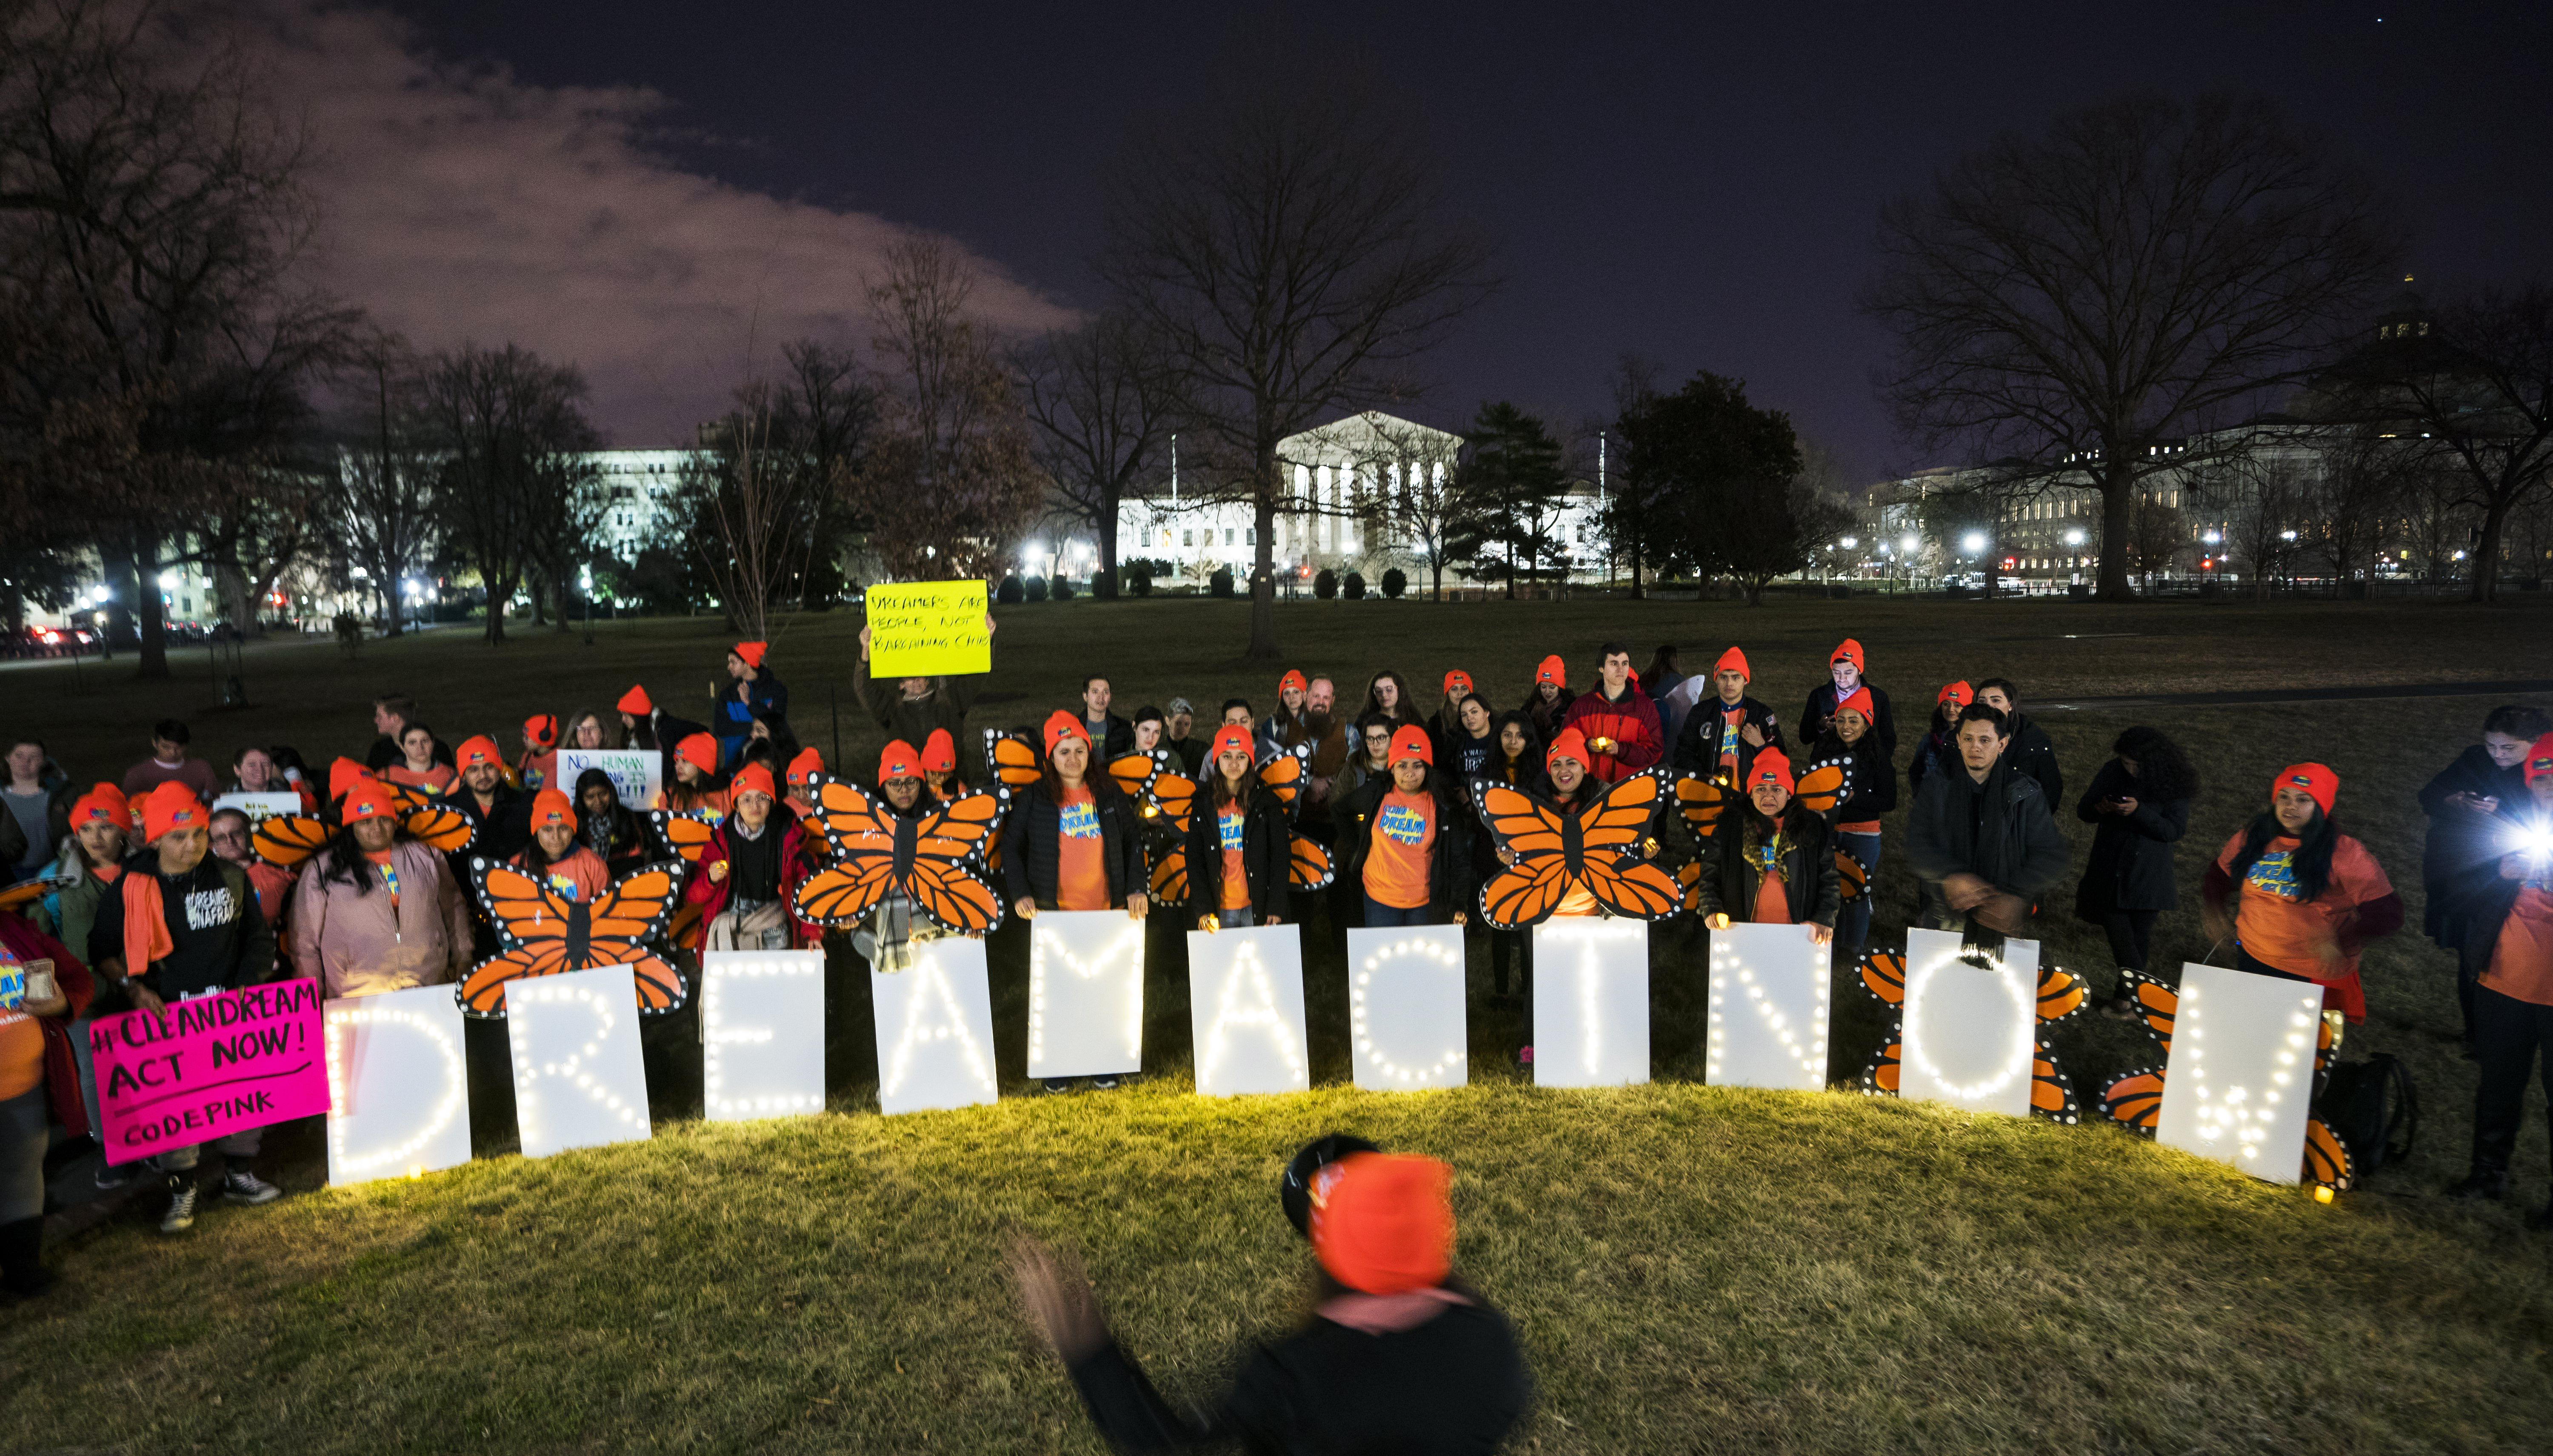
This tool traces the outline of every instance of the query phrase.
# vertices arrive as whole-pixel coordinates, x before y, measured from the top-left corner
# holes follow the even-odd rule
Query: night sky
[[[1453,191],[1499,240],[1506,288],[1430,362],[1437,389],[1412,414],[1456,427],[1488,396],[1573,420],[1605,407],[1605,372],[1622,349],[1737,376],[1868,479],[1913,465],[1867,383],[1886,341],[1851,311],[1880,201],[2002,128],[2040,129],[2055,111],[2145,85],[2182,94],[2224,85],[2270,92],[2374,173],[2403,207],[2421,288],[2544,276],[2553,206],[2544,151],[2553,105],[2553,6],[2093,5],[1624,8],[1295,4],[1285,13],[1310,39],[1363,51],[1439,137]],[[723,183],[717,205],[659,239],[643,203],[610,222],[671,276],[686,276],[683,250],[720,247],[716,234],[764,226],[795,239],[832,214],[944,232],[1020,284],[998,311],[1025,326],[1094,301],[1084,261],[1097,229],[1091,181],[1136,115],[1191,84],[1230,24],[1224,6],[706,4],[622,0],[399,0],[395,45],[459,96],[603,95],[609,155],[672,194],[696,176]],[[686,278],[708,322],[623,326],[611,313],[650,306],[643,286],[602,288],[570,310],[545,309],[525,283],[520,331],[542,351],[584,360],[596,382],[595,411],[619,445],[677,443],[722,388],[669,338],[735,355],[737,306],[758,333],[855,328],[845,280],[730,262],[723,279]],[[514,325],[498,303],[444,304],[427,292],[388,309],[426,343],[464,317],[476,337]],[[565,223],[548,235],[515,238],[496,272],[571,277],[587,229]],[[478,166],[535,168],[520,190],[539,193],[537,147],[495,127]],[[342,285],[394,287],[414,274],[360,241]],[[396,149],[409,134],[391,127],[350,151]],[[442,134],[448,160],[477,144],[466,126]],[[581,125],[556,134],[569,150],[594,145]],[[798,205],[757,214],[755,193]]]

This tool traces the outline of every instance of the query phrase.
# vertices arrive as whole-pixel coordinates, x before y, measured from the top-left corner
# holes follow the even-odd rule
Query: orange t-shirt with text
[[[17,1097],[35,1089],[43,1081],[44,1040],[40,1022],[20,1008],[0,1009],[0,1100]],[[0,947],[0,971],[13,971],[23,978],[26,968],[14,953]]]
[[[1433,795],[1392,790],[1387,793],[1377,808],[1370,847],[1363,871],[1364,891],[1380,904],[1392,909],[1418,909],[1429,905],[1433,845],[1438,832]]]
[[[2495,944],[2490,966],[2480,978],[2480,983],[2501,994],[2535,1005],[2553,1005],[2553,896],[2543,884],[2530,881],[2520,890]]]
[[[1250,906],[1251,900],[1243,860],[1246,815],[1237,807],[1226,807],[1217,816],[1221,865],[1221,908],[1228,910]]]
[[[1097,911],[1111,908],[1104,862],[1104,841],[1092,795],[1087,787],[1066,788],[1059,805],[1058,868],[1056,893],[1058,909],[1069,911]]]
[[[2358,905],[2391,896],[2393,889],[2378,862],[2357,840],[2343,835],[2334,847],[2330,876],[2322,895],[2311,901],[2301,900],[2290,861],[2299,840],[2280,835],[2272,840],[2241,885],[2236,918],[2236,939],[2241,949],[2258,960],[2282,971],[2326,983],[2344,980],[2358,968],[2358,956],[2348,950],[2327,965],[2316,953],[2321,944],[2338,942],[2342,931],[2355,923]],[[2216,866],[2230,874],[2246,836],[2238,831],[2221,850]]]

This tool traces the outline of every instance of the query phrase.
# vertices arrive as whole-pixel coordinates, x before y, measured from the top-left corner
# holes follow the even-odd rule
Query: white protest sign
[[[1031,936],[1028,1038],[1029,1075],[1040,1078],[1126,1073],[1140,1071],[1144,1006],[1145,924],[1119,911],[1062,912],[1043,910],[1028,922]]]
[[[236,809],[255,823],[271,817],[299,815],[303,813],[303,802],[298,794],[287,790],[278,792],[235,792],[223,794],[214,800],[211,807],[214,812]]]
[[[1708,1011],[1706,1077],[1712,1084],[1817,1091],[1827,1086],[1831,991],[1831,945],[1812,944],[1805,925],[1736,924],[1709,931]]]
[[[701,1004],[706,1117],[714,1122],[821,1112],[825,1105],[825,958],[822,950],[790,952],[711,952],[704,953]]]
[[[576,781],[587,769],[600,768],[611,777],[623,807],[642,811],[653,807],[662,786],[663,759],[659,751],[644,749],[586,749],[562,748],[557,751],[557,776],[552,786],[576,798]]]
[[[2227,1164],[2264,1180],[2291,1184],[2300,1180],[2323,994],[2321,986],[2184,961],[2156,1132],[2159,1143]]]
[[[420,986],[363,997],[328,1000],[323,1006],[323,1040],[331,1105],[326,1121],[328,1177],[331,1186],[445,1170],[471,1161],[467,1065],[463,1015],[449,986]]]
[[[1533,927],[1534,1082],[1539,1086],[1572,1087],[1637,1084],[1649,1080],[1649,988],[1646,922],[1630,918],[1555,917]]]
[[[1188,933],[1188,952],[1197,1092],[1208,1095],[1296,1091],[1309,1089],[1299,926],[1288,925]]]
[[[1347,937],[1354,1082],[1360,1088],[1397,1090],[1464,1085],[1468,1073],[1464,931],[1459,926],[1441,925],[1390,929],[1349,929]]]
[[[506,1023],[512,1054],[519,1136],[524,1157],[535,1158],[579,1148],[651,1137],[633,974],[625,965],[522,978],[505,985]]]
[[[987,964],[982,940],[952,936],[913,944],[913,960],[906,969],[892,973],[870,972],[878,1060],[880,1109],[888,1114],[992,1103],[998,1099]]]
[[[1941,1100],[1967,1110],[2025,1116],[2031,1112],[2034,1062],[2037,1057],[2039,942],[2011,939],[1983,969],[1962,959],[1960,934],[1910,928],[1901,1033],[1899,1087],[1903,1098]]]

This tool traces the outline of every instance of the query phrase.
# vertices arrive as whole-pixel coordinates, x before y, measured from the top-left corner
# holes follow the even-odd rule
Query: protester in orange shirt
[[[1340,804],[1342,875],[1361,887],[1364,926],[1368,929],[1430,924],[1467,924],[1472,885],[1472,858],[1462,786],[1435,770],[1433,745],[1425,728],[1412,725],[1394,731],[1388,750],[1389,776],[1370,779]]]
[[[2457,1198],[2500,1198],[2507,1190],[2509,1166],[2523,1119],[2525,1086],[2540,1064],[2553,1114],[2553,733],[2531,743],[2521,761],[2527,802],[2498,836],[2502,851],[2487,878],[2463,880],[2458,908],[2466,935],[2489,947],[2473,997],[2473,1045],[2480,1066],[2470,1175],[2448,1190]],[[2553,1198],[2527,1218],[2530,1230],[2553,1230]]]
[[[1807,809],[1794,795],[1795,781],[1787,756],[1774,747],[1758,751],[1748,771],[1746,807],[1724,817],[1731,822],[1703,841],[1697,887],[1700,912],[1712,929],[1726,929],[1733,921],[1754,924],[1807,924],[1813,945],[1832,942],[1840,905],[1835,837],[1825,817]]]
[[[2236,945],[2235,969],[2320,983],[2325,987],[2325,1008],[2341,1010],[2352,1024],[2365,1020],[2366,1006],[2357,966],[2360,948],[2400,928],[2404,907],[2378,862],[2360,840],[2339,832],[2330,816],[2339,784],[2335,771],[2320,763],[2297,763],[2274,777],[2272,809],[2228,840],[2204,879],[2204,929],[2219,942],[2231,936]]]
[[[556,777],[556,759],[560,738],[560,725],[556,715],[543,713],[532,716],[522,724],[521,737],[522,751],[514,773],[519,786],[527,795],[552,785]]]
[[[1078,716],[1059,710],[1044,726],[1048,764],[1041,781],[1020,795],[1003,830],[1003,876],[1017,915],[1029,920],[1041,909],[1082,911],[1124,908],[1139,921],[1149,909],[1146,873],[1137,825],[1131,806],[1106,773],[1091,773],[1091,740]]]
[[[593,904],[611,887],[611,874],[604,858],[581,837],[581,818],[575,802],[562,790],[546,789],[533,796],[528,824],[531,841],[510,863],[571,902]]]
[[[1192,926],[1205,931],[1281,923],[1289,914],[1291,829],[1283,806],[1275,793],[1261,789],[1254,765],[1254,742],[1249,728],[1227,724],[1212,738],[1208,759],[1211,774],[1197,796],[1186,837],[1187,908]]]
[[[457,770],[438,756],[438,743],[430,728],[420,723],[411,723],[401,728],[397,741],[403,759],[385,771],[382,777],[390,782],[422,789],[433,795],[444,794],[458,778]]]
[[[706,813],[723,817],[730,805],[729,790],[717,778],[720,749],[719,740],[706,731],[690,733],[676,747],[673,760],[673,779],[660,789],[655,807],[678,812]]]

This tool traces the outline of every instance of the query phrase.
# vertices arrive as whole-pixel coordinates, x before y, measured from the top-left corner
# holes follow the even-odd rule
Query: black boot
[[[2465,1178],[2449,1186],[2446,1192],[2449,1197],[2465,1201],[2498,1200],[2504,1196],[2508,1187],[2508,1176],[2505,1170],[2477,1167]]]
[[[43,1217],[35,1216],[0,1225],[0,1289],[23,1296],[31,1297],[45,1292],[54,1283],[54,1277],[44,1270],[40,1262],[43,1228]]]

